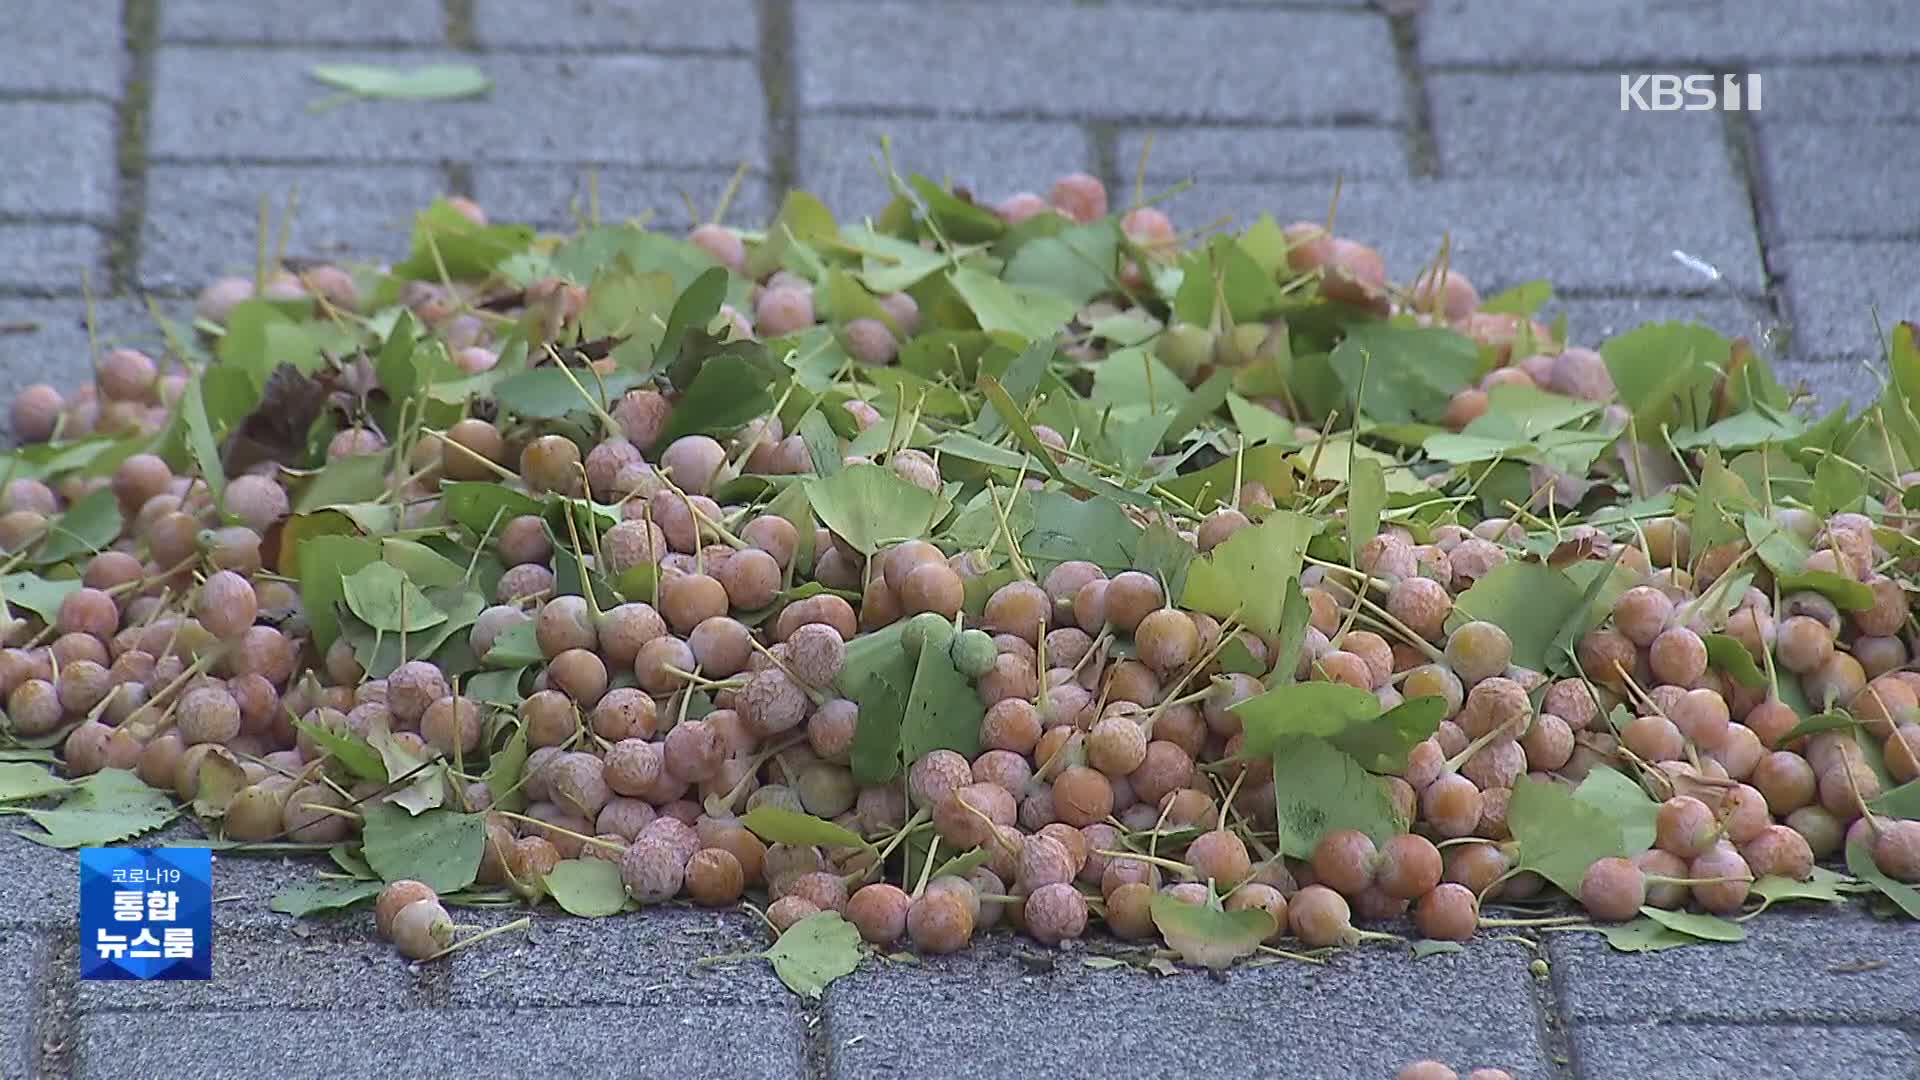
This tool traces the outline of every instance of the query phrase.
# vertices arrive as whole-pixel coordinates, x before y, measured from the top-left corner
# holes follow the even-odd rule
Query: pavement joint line
[[[1579,1021],[1582,1027],[1611,1027],[1653,1025],[1667,1027],[1716,1028],[1722,1027],[1766,1029],[1782,1026],[1815,1027],[1834,1030],[1873,1030],[1890,1028],[1910,1032],[1920,1029],[1920,1018],[1895,1021],[1883,1020],[1850,1020],[1815,1017],[1786,1012],[1733,1017],[1680,1016],[1597,1017]]]
[[[767,170],[772,196],[779,200],[797,184],[800,155],[798,114],[799,104],[795,14],[792,0],[760,0],[757,6],[758,48],[758,70],[765,108]]]
[[[473,164],[468,161],[445,161],[440,164],[444,174],[444,182],[448,194],[472,198],[474,189],[473,180]]]
[[[37,1014],[31,1021],[38,1037],[34,1075],[42,1080],[64,1080],[72,1074],[72,1056],[78,1035],[78,1013],[75,1007],[79,953],[77,928],[67,928],[41,937],[36,964],[39,969],[40,992],[35,1002]]]
[[[1419,23],[1415,14],[1395,14],[1388,17],[1395,57],[1409,120],[1403,134],[1410,172],[1414,177],[1436,177],[1441,175],[1437,134],[1433,116],[1432,99],[1419,58]]]
[[[1753,231],[1759,248],[1763,275],[1767,285],[1765,304],[1775,322],[1791,325],[1791,314],[1782,284],[1782,276],[1776,259],[1777,229],[1770,215],[1771,200],[1767,178],[1758,149],[1760,133],[1750,114],[1743,111],[1722,111],[1721,116],[1723,134],[1732,163],[1736,181],[1747,195]]]
[[[803,1076],[808,1080],[827,1080],[833,1073],[834,1044],[830,1019],[832,991],[829,987],[826,997],[816,1001],[802,1000],[800,1004],[801,1019],[803,1028]]]
[[[1123,201],[1122,196],[1131,191],[1134,178],[1138,173],[1139,161],[1123,162],[1118,159],[1119,131],[1115,125],[1104,121],[1089,121],[1083,125],[1093,156],[1092,168],[1094,175],[1100,176],[1107,185],[1114,205],[1118,205]],[[1131,205],[1131,196],[1127,195],[1124,201]]]
[[[19,104],[99,104],[118,105],[120,100],[110,95],[83,91],[0,91],[0,105]]]
[[[149,140],[154,71],[153,58],[158,16],[154,0],[126,0],[122,13],[122,30],[127,54],[128,76],[116,114],[115,160],[117,179],[114,224],[106,233],[107,277],[101,287],[117,295],[131,285],[139,257],[146,210],[146,151]]]
[[[1874,54],[1834,54],[1811,58],[1779,59],[1758,59],[1740,55],[1714,54],[1710,60],[1692,56],[1676,59],[1670,54],[1634,54],[1602,62],[1580,61],[1541,63],[1502,63],[1479,61],[1435,61],[1424,65],[1428,74],[1455,75],[1531,75],[1626,74],[1637,68],[1660,67],[1671,74],[1712,73],[1724,70],[1770,74],[1777,69],[1812,70],[1843,66],[1880,67],[1903,71],[1920,58],[1920,50],[1911,53],[1889,56]]]
[[[1545,978],[1535,977],[1529,969],[1528,981],[1541,1033],[1541,1049],[1557,1080],[1573,1080],[1580,1076],[1575,1057],[1576,1051],[1572,1034],[1574,1022],[1561,994],[1561,984],[1564,977],[1563,964],[1555,963],[1539,933],[1530,936],[1536,944],[1535,958],[1547,961],[1548,967]]]
[[[1334,113],[1314,118],[1271,122],[1235,117],[1218,117],[1189,113],[1127,113],[1063,111],[1040,109],[946,109],[926,107],[865,104],[839,104],[808,108],[808,115],[864,118],[1021,123],[1105,123],[1121,129],[1153,126],[1227,128],[1259,131],[1312,130],[1399,130],[1399,126],[1367,113]]]
[[[348,162],[319,158],[234,156],[207,158],[172,155],[151,155],[147,160],[149,165],[218,169],[231,168],[288,168],[318,170],[361,171],[447,166],[448,158],[434,156],[400,159],[371,159]],[[707,164],[645,165],[623,160],[593,159],[556,161],[549,159],[470,160],[471,167],[482,169],[527,167],[629,169],[660,175],[695,175],[703,173],[731,173],[740,164],[717,161]],[[768,171],[749,167],[748,177],[767,177]],[[55,220],[47,217],[20,218],[22,223],[37,223]]]
[[[443,46],[413,42],[316,41],[312,40],[194,39],[166,39],[157,43],[160,47],[213,51],[246,50],[268,52],[301,53],[332,52],[376,55],[406,53],[419,54],[428,61],[436,54],[452,53],[482,57],[574,59],[581,58],[743,59],[754,56],[753,51],[737,48],[686,46],[641,47],[637,46],[584,46],[550,45],[536,47],[447,44]]]
[[[473,0],[442,0],[443,24],[443,34],[450,46],[463,51],[475,51],[478,46],[474,31],[475,15]]]
[[[0,212],[0,225],[28,226],[35,225],[100,225],[99,219],[82,214],[62,213],[33,214]]]
[[[1143,121],[1139,116],[1114,114],[1045,114],[1029,110],[996,110],[961,112],[922,106],[820,105],[806,109],[808,117],[833,118],[997,122],[1042,122],[1104,124],[1119,130],[1141,127],[1146,122],[1214,129],[1285,133],[1335,130],[1356,131],[1401,132],[1403,125],[1353,117],[1313,120],[1285,118],[1268,121],[1233,117],[1169,120],[1163,117]]]

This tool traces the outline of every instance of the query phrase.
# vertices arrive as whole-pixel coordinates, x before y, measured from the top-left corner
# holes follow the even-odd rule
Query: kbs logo
[[[1619,76],[1620,111],[1760,111],[1762,102],[1762,80],[1759,74],[1713,76],[1709,75],[1623,74]]]

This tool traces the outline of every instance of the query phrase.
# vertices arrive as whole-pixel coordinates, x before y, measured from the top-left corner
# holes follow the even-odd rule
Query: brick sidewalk
[[[1908,0],[1808,0],[1757,5],[1663,0],[1436,0],[1422,17],[1389,16],[1363,0],[1005,0],[552,0],[125,0],[9,0],[0,113],[0,390],[86,370],[83,281],[91,284],[104,337],[146,340],[146,298],[174,311],[211,275],[251,270],[260,197],[299,197],[289,251],[310,255],[397,255],[411,214],[440,191],[471,193],[497,217],[564,227],[595,177],[603,214],[685,227],[684,192],[705,212],[740,163],[751,169],[731,219],[757,223],[790,185],[809,188],[846,217],[879,208],[884,190],[870,162],[890,134],[898,163],[998,196],[1084,167],[1128,197],[1149,134],[1148,188],[1197,181],[1169,204],[1179,223],[1321,216],[1340,177],[1342,230],[1382,247],[1398,276],[1431,257],[1450,228],[1455,262],[1488,292],[1540,276],[1554,280],[1575,334],[1586,342],[1649,319],[1696,317],[1730,333],[1782,319],[1796,330],[1785,371],[1833,401],[1873,391],[1874,322],[1920,315],[1920,46]],[[364,934],[365,915],[304,930],[264,909],[286,869],[224,860],[219,980],[198,986],[75,986],[72,860],[0,836],[0,1005],[17,1021],[0,1047],[0,1075],[336,1076],[387,1073],[863,1077],[914,1069],[963,1074],[1380,1076],[1419,1055],[1506,1066],[1522,1077],[1914,1076],[1920,1071],[1920,934],[1856,914],[1769,915],[1745,946],[1623,958],[1581,935],[1548,940],[1549,978],[1530,974],[1531,949],[1498,941],[1413,964],[1392,950],[1364,949],[1324,970],[1286,967],[1170,979],[1087,970],[1072,953],[1050,966],[1008,945],[917,969],[871,966],[803,1010],[760,968],[689,976],[688,962],[747,942],[744,919],[662,911],[599,925],[543,920],[536,934],[414,975]],[[315,62],[478,63],[497,83],[487,99],[454,104],[359,103],[313,113]],[[1620,113],[1616,76],[1636,71],[1761,73],[1761,113]],[[1738,296],[1704,282],[1668,256],[1676,247],[1720,265]]]

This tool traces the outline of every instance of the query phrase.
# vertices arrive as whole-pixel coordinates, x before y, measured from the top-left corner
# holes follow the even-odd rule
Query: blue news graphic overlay
[[[207,848],[121,848],[84,848],[80,853],[80,976],[89,980],[210,979],[212,957],[211,922],[212,882],[211,851]]]

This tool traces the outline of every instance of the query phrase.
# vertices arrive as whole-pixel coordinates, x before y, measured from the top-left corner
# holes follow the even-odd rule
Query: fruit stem
[[[1476,907],[1483,906],[1498,887],[1523,872],[1523,868],[1516,866],[1512,866],[1487,884],[1476,896]]]
[[[604,850],[624,852],[627,846],[595,837],[589,836],[518,813],[497,809],[490,812],[512,820],[535,826],[543,830],[557,833]]]
[[[573,546],[575,559],[581,570],[580,584],[596,624],[600,622],[603,614],[593,590],[590,577],[585,571],[584,562],[585,555],[581,543],[572,503],[568,501],[564,507],[564,514],[570,539]],[[584,468],[582,474],[584,484]]]
[[[1475,836],[1465,836],[1442,840],[1435,845],[1436,849],[1443,850],[1452,846],[1471,844],[1487,844],[1497,846],[1498,842],[1487,838]]]
[[[1587,916],[1553,916],[1555,917],[1528,918],[1481,917],[1476,924],[1481,927],[1506,927],[1510,928],[1564,926],[1590,922]]]
[[[915,900],[923,895],[931,875],[940,840],[940,836],[936,833],[931,842],[921,870],[919,879],[911,895]]]
[[[1120,851],[1104,849],[1097,849],[1094,853],[1112,859],[1127,859],[1147,863],[1179,874],[1191,879],[1197,876],[1193,867],[1189,864],[1162,857],[1128,851]]]
[[[621,435],[625,429],[606,410],[599,398],[587,392],[583,385],[574,375],[559,355],[556,349],[550,343],[545,346],[546,353],[580,395],[603,425],[603,438],[612,438]]]
[[[682,680],[694,688],[706,690],[730,690],[742,688],[747,681],[736,676],[721,680],[709,679],[694,672],[689,672],[672,665],[663,665],[662,670]]]
[[[1643,874],[1644,880],[1649,883],[1689,886],[1736,882],[1752,883],[1753,877],[1727,876],[1703,878],[1674,877],[1654,874]]]
[[[1512,723],[1495,728],[1470,742],[1460,753],[1451,758],[1445,763],[1444,772],[1450,774],[1455,773],[1469,760],[1482,749],[1493,742],[1506,732],[1506,728]]]
[[[422,964],[444,957],[456,951],[479,943],[487,939],[510,931],[526,929],[530,926],[531,918],[523,915],[522,917],[492,929],[484,931],[454,943],[418,962]]]
[[[900,830],[887,842],[886,846],[876,852],[878,859],[882,862],[912,833],[928,820],[931,815],[926,809],[922,808],[909,818]]]
[[[1272,946],[1263,944],[1256,947],[1257,951],[1261,953],[1316,966],[1325,966],[1326,960],[1305,954],[1282,949]]]
[[[789,665],[774,654],[753,635],[748,635],[747,640],[752,649],[766,658],[788,677],[790,681],[807,695],[816,709],[830,699],[825,693],[811,686],[796,673]]]
[[[520,477],[497,463],[447,436],[444,430],[425,429],[427,433],[440,439],[443,446],[452,446],[503,480],[518,481]]]
[[[1032,581],[1034,576],[1031,565],[1027,563],[1011,530],[1009,520],[1009,509],[1001,503],[995,485],[990,483],[985,487],[993,505],[997,521],[997,527],[1008,548],[1009,559],[1019,577],[1023,580]],[[1024,480],[1025,464],[1023,460],[1016,484]],[[1013,497],[1017,497],[1019,489],[1016,485]]]

